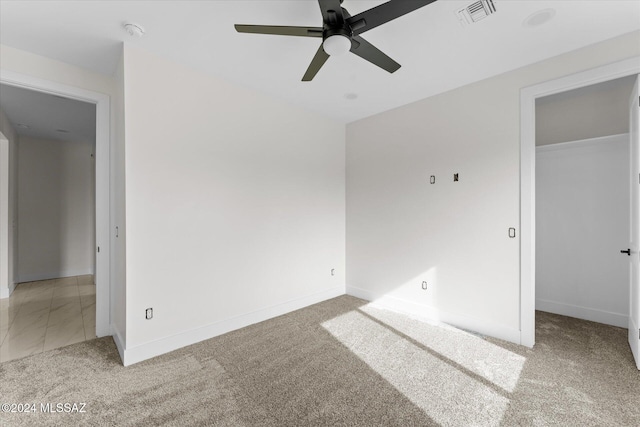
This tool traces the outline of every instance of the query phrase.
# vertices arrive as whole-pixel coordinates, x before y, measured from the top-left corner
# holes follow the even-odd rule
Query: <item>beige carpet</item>
[[[0,426],[62,425],[131,426],[135,425],[308,426],[640,426],[640,375],[633,363],[626,341],[626,330],[545,313],[537,313],[537,346],[532,350],[450,328],[433,325],[373,307],[356,298],[344,296],[128,367],[122,367],[112,338],[92,340],[0,365],[0,403],[36,403],[36,413],[0,413]],[[41,413],[40,404],[74,403],[86,403],[85,413]]]

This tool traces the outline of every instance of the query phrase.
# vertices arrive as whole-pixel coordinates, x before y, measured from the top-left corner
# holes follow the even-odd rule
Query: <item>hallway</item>
[[[0,363],[95,338],[95,287],[92,275],[70,277],[22,283],[17,286],[10,298],[0,300]]]

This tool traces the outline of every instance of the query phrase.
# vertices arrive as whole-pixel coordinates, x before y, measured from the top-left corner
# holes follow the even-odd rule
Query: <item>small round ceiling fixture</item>
[[[343,96],[348,100],[354,100],[358,98],[358,95],[355,93],[347,93]]]
[[[523,22],[523,26],[532,28],[540,26],[550,21],[554,17],[556,13],[555,9],[550,8],[544,9],[536,12],[528,16]]]
[[[141,37],[145,34],[145,30],[144,29],[141,25],[133,23],[126,23],[125,22],[124,27],[128,34],[133,37]]]
[[[333,35],[326,38],[323,43],[323,48],[326,53],[331,56],[336,56],[345,54],[350,51],[351,47],[351,41],[347,36],[336,34],[338,35]]]

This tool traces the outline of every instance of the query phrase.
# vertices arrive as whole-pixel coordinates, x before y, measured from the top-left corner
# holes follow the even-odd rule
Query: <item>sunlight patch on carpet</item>
[[[507,392],[513,392],[517,386],[526,358],[496,345],[480,337],[448,325],[428,323],[386,310],[366,305],[359,309],[366,314],[446,358],[452,362],[496,385]]]
[[[499,388],[483,381],[482,377],[471,375],[468,369],[462,369],[441,356],[424,348],[420,344],[397,333],[390,327],[382,324],[360,311],[352,311],[322,323],[324,328],[363,361],[436,422],[443,425],[468,425],[469,420],[474,420],[474,425],[498,426],[507,408],[509,400]]]

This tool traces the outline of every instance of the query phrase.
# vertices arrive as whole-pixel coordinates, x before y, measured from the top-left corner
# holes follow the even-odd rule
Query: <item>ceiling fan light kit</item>
[[[301,81],[311,81],[315,76],[330,56],[341,55],[349,51],[390,73],[397,71],[401,67],[398,63],[361,37],[360,34],[436,1],[437,0],[392,0],[356,15],[352,16],[341,6],[342,0],[318,0],[323,21],[323,27],[274,26],[270,25],[244,25],[236,24],[235,28],[238,32],[248,33],[323,38],[323,42],[318,49]]]
[[[351,47],[351,40],[347,36],[341,35],[333,35],[328,37],[324,40],[322,45],[324,50],[328,55],[333,56],[343,55],[350,51]]]

